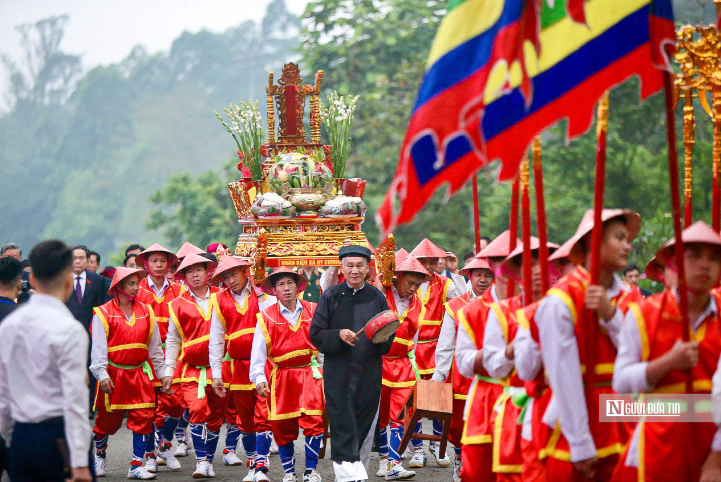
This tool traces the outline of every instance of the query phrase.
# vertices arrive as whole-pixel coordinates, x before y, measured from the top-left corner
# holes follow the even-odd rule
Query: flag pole
[[[672,75],[664,71],[664,80],[666,107],[667,134],[672,215],[674,227],[675,249],[675,259],[678,277],[678,284],[679,308],[685,328],[683,332],[683,341],[690,341],[690,326],[688,320],[688,297],[685,274],[683,242],[682,237],[681,216],[678,167],[678,156],[676,148],[675,121],[672,94]],[[692,379],[690,369],[687,373],[686,388],[688,393],[692,393]]]
[[[606,153],[606,146],[608,123],[609,95],[607,91],[599,102],[597,112],[597,143],[594,193],[594,221],[591,244],[590,285],[598,285],[600,280],[600,255],[602,239],[602,213],[604,201]],[[592,428],[598,424],[598,405],[595,395],[596,346],[598,334],[598,322],[596,313],[584,307],[582,314],[584,333],[584,347],[586,364],[585,383],[585,392],[586,402],[589,408],[589,423]]]
[[[692,171],[693,165],[693,152],[695,141],[695,125],[694,110],[692,96],[692,91],[690,89],[684,90],[684,106],[683,110],[684,116],[683,122],[684,134],[684,158],[685,162],[684,175],[684,223],[685,227],[689,227],[692,223],[692,209],[693,201],[692,197],[693,175]]]
[[[541,138],[540,135],[535,138],[532,149],[533,155],[533,161],[534,181],[536,204],[537,231],[540,244],[539,251],[539,260],[541,275],[541,291],[544,295],[550,288],[549,265],[549,255],[545,205],[542,162],[542,153]]]
[[[522,263],[522,272],[523,292],[524,296],[523,303],[523,307],[533,302],[532,280],[532,253],[530,244],[531,236],[531,224],[530,201],[529,186],[530,188],[529,175],[529,160],[527,152],[520,166],[521,202],[521,224],[523,248]]]
[[[516,177],[512,185],[509,231],[510,231],[509,242],[509,254],[516,248],[518,228],[519,206],[519,177]],[[509,278],[507,282],[507,293],[506,298],[511,298],[515,293],[515,281],[513,278]]]
[[[479,253],[481,249],[480,242],[480,230],[479,209],[478,184],[477,173],[473,174],[472,185],[473,206],[474,220],[474,248],[475,254]]]

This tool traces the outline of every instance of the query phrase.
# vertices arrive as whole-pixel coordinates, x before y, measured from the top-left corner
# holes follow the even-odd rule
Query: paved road
[[[100,480],[119,482],[125,480],[132,452],[132,434],[124,427],[114,436],[110,437],[108,452],[108,473],[106,478]],[[214,467],[217,481],[235,481],[240,482],[247,473],[246,467],[228,467],[222,465],[222,451],[225,438],[223,430],[215,460]],[[421,482],[452,482],[452,469],[438,467],[431,461],[432,457],[428,454],[429,464],[426,468],[416,469],[417,473],[416,477],[412,479]],[[165,467],[159,468],[157,481],[192,481],[191,475],[195,467],[192,450],[190,456],[179,459],[182,466],[181,471],[172,473]],[[272,482],[282,482],[283,472],[278,455],[272,455],[270,460],[271,466],[269,477]],[[318,469],[322,476],[324,481],[329,482],[334,481],[332,465],[328,452],[326,459],[320,460]],[[301,482],[302,478],[304,455],[303,451],[304,447],[301,437],[295,442],[296,450],[296,471]],[[378,456],[375,452],[371,458],[371,464],[370,468],[371,482],[384,480],[375,476],[378,466]],[[453,449],[449,444],[448,453],[452,455]],[[430,425],[424,430],[430,432]],[[403,464],[407,467],[407,461]]]

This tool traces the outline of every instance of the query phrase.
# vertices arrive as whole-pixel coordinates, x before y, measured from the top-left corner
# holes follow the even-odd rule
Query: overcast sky
[[[64,52],[82,55],[83,65],[86,70],[98,65],[118,62],[127,56],[135,45],[142,44],[152,53],[169,49],[173,41],[184,31],[196,32],[205,29],[216,32],[221,32],[248,19],[262,20],[270,0],[0,0],[0,50],[16,59],[21,53],[18,43],[19,36],[13,27],[23,23],[34,23],[49,16],[66,14],[70,16],[61,48]],[[309,0],[285,0],[288,7],[294,13],[301,14]],[[0,85],[4,92],[6,83],[6,72],[0,73]]]

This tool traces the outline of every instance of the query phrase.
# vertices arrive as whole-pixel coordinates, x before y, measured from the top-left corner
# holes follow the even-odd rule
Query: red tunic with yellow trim
[[[414,339],[419,326],[419,322],[423,317],[424,307],[417,293],[413,294],[408,309],[403,313],[399,313],[396,306],[392,288],[388,287],[385,291],[386,299],[390,308],[396,313],[401,323],[397,331],[389,352],[383,356],[382,384],[392,390],[403,391],[409,395],[416,383],[416,375],[409,355],[414,349]],[[405,403],[406,397],[391,397],[388,401],[390,408],[388,412],[390,419],[396,421]],[[400,403],[392,403],[402,400]]]
[[[306,415],[323,415],[324,405],[322,379],[314,379],[311,364],[313,358],[319,353],[310,340],[309,333],[311,321],[316,307],[315,303],[298,300],[304,308],[294,328],[280,313],[280,303],[277,303],[258,314],[258,322],[265,338],[268,359],[275,364],[271,372],[270,383],[270,394],[268,406],[268,419],[273,421],[300,417]]]
[[[576,337],[582,373],[585,373],[587,356],[584,341],[590,327],[582,322],[580,315],[585,305],[585,294],[590,278],[589,272],[583,266],[578,266],[573,272],[560,280],[548,291],[547,296],[557,296],[566,304],[574,320]],[[611,387],[616,352],[616,348],[605,330],[600,327],[596,330],[599,336],[593,347],[596,351],[595,370],[595,386],[594,395],[598,401],[599,395],[615,393]],[[590,424],[598,458],[621,454],[633,430],[633,424],[609,422],[601,424],[597,423]],[[549,439],[545,454],[562,461],[570,461],[569,446],[560,429],[558,423]],[[629,291],[621,291],[618,295],[610,300],[624,314],[630,303],[640,301],[640,294]],[[592,416],[597,420],[598,414],[592,414],[589,409],[589,420]]]
[[[522,427],[519,420],[523,406],[514,402],[514,395],[522,396],[525,392],[524,383],[518,376],[515,367],[509,376],[500,380],[505,389],[494,403],[490,422],[493,427],[492,441],[493,445],[493,471],[498,473],[519,474],[522,468],[521,443],[521,431]],[[490,308],[494,313],[504,335],[506,346],[512,342],[515,337],[518,327],[517,319],[513,314],[522,307],[521,296],[519,295],[512,298],[491,304]],[[472,424],[476,419],[469,416],[468,424]]]
[[[227,351],[232,360],[232,378],[230,382],[230,390],[255,390],[255,385],[249,380],[250,363],[252,343],[259,312],[258,298],[253,289],[247,296],[243,306],[239,305],[227,287],[217,293],[213,299],[215,312],[226,331]]]
[[[532,442],[535,450],[539,452],[539,458],[545,458],[545,448],[551,432],[550,428],[542,421],[543,416],[552,398],[552,391],[546,380],[544,370],[540,370],[534,381],[525,382],[526,394],[534,399],[531,416],[532,432]],[[541,302],[535,302],[516,312],[516,319],[519,325],[529,331],[532,339],[540,346],[540,341],[535,316],[537,309]]]
[[[459,371],[455,369],[455,356],[449,375],[453,386],[454,400],[466,400],[473,379],[464,377]],[[456,314],[461,308],[469,304],[471,301],[472,290],[445,303],[446,312],[451,316],[455,323],[455,333],[457,334],[459,325],[459,321]],[[454,417],[456,416],[454,411]]]
[[[492,380],[483,368],[470,385],[465,408],[465,422],[461,441],[463,445],[491,443],[493,430],[490,421],[493,408],[495,402],[503,391],[503,387],[499,381]],[[482,349],[486,322],[488,314],[494,301],[490,289],[487,289],[481,297],[477,298],[456,312],[458,323],[462,325],[477,349]]]
[[[174,299],[184,292],[187,288],[181,284],[169,281],[169,286],[164,292],[162,297],[158,297],[148,283],[148,277],[144,277],[140,282],[140,288],[135,299],[140,302],[149,305],[153,310],[159,331],[163,352],[165,354],[165,341],[167,336],[170,317],[168,305]],[[179,383],[180,379],[180,363],[176,367],[173,383]]]
[[[437,344],[440,334],[443,316],[445,312],[444,306],[447,301],[447,293],[453,282],[448,278],[433,272],[433,277],[422,299],[423,305],[425,309],[425,315],[420,321],[416,351],[416,359],[419,371],[422,376],[431,376],[435,368],[435,353]]]
[[[658,422],[651,419],[642,419],[639,423],[640,436],[638,446],[638,481],[691,481],[691,475],[694,471],[698,477],[700,468],[708,455],[717,426],[712,422],[684,423]],[[683,339],[684,327],[675,295],[667,290],[630,305],[630,309],[635,316],[641,340],[642,352],[642,361],[646,362],[659,358],[669,351],[677,341]],[[691,340],[699,343],[698,351],[699,357],[698,362],[691,372],[693,381],[693,393],[710,394],[712,390],[712,378],[717,368],[718,359],[721,355],[721,337],[718,313],[711,313],[691,335]],[[672,370],[664,376],[650,393],[686,393],[687,370]],[[717,307],[721,307],[721,295],[712,292]],[[694,455],[692,471],[689,454],[692,449]]]
[[[452,420],[449,435],[449,441],[458,448],[462,445],[461,441],[462,437],[464,421],[463,416],[465,405],[472,379],[464,377],[455,367],[455,355],[454,357],[448,377],[451,381],[454,393]],[[454,321],[455,325],[455,335],[457,335],[459,323],[458,318],[456,314],[458,310],[470,303],[471,299],[472,291],[469,291],[453,299],[445,304],[446,311]]]
[[[114,385],[113,393],[105,394],[96,389],[96,405],[99,401],[97,397],[102,396],[106,409],[134,409],[155,407],[155,386],[143,366],[148,360],[148,346],[155,327],[155,318],[152,308],[142,303],[133,303],[131,321],[127,320],[124,314],[117,305],[116,300],[112,300],[94,309],[94,314],[101,320],[107,337],[108,361],[107,372]],[[153,378],[157,379],[153,373]]]
[[[211,322],[214,299],[219,289],[215,287],[210,287],[211,292],[207,312],[203,311],[192,297],[189,289],[169,303],[169,310],[171,319],[176,326],[181,337],[182,348],[177,365],[182,363],[180,383],[194,382],[198,383],[201,376],[201,370],[205,370],[206,385],[212,385],[212,375],[209,375],[209,343]]]

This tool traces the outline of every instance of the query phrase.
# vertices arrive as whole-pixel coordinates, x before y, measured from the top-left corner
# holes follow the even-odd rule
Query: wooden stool
[[[451,383],[441,383],[428,380],[418,380],[406,403],[404,410],[404,434],[399,449],[399,454],[403,454],[411,439],[427,440],[440,442],[440,455],[445,453],[450,430],[453,407],[453,389]],[[416,424],[422,418],[439,420],[443,427],[442,435],[426,434],[414,432]]]

